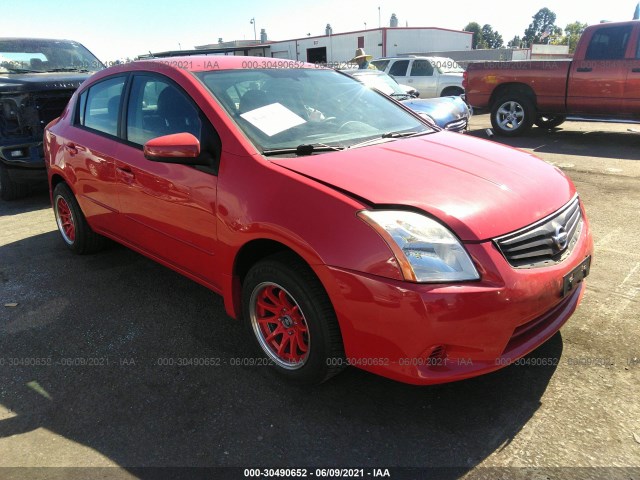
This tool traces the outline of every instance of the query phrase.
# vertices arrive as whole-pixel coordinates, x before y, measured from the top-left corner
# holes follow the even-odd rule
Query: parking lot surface
[[[516,365],[467,381],[428,387],[402,385],[352,368],[327,383],[313,388],[292,387],[272,375],[268,367],[251,365],[254,355],[239,323],[226,317],[220,296],[117,244],[96,255],[78,257],[69,253],[58,236],[46,192],[23,200],[0,203],[0,463],[0,477],[86,477],[92,470],[61,470],[44,467],[90,467],[105,478],[151,478],[159,472],[138,467],[381,467],[446,467],[430,477],[431,470],[400,472],[411,478],[640,478],[640,135],[632,125],[568,122],[553,133],[535,129],[520,139],[487,138],[488,116],[475,115],[469,134],[524,149],[561,168],[574,182],[585,203],[597,246],[586,293],[581,307],[555,337]],[[222,469],[209,478],[222,478]]]

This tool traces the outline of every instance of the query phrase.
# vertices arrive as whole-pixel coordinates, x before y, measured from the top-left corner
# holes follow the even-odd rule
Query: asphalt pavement
[[[558,166],[573,179],[586,205],[597,247],[582,306],[556,336],[516,365],[472,380],[426,387],[404,385],[351,368],[325,384],[311,388],[292,387],[273,375],[267,366],[251,365],[252,352],[239,322],[227,318],[220,297],[189,280],[115,243],[99,254],[79,257],[69,253],[59,238],[46,192],[23,200],[0,203],[0,478],[149,478],[203,474],[210,478],[248,478],[245,468],[307,468],[308,479],[324,474],[322,468],[363,468],[363,477],[372,478],[376,468],[390,468],[391,478],[640,478],[640,135],[630,125],[568,122],[552,133],[537,129],[518,139],[487,138],[488,116],[476,115],[469,134],[527,150]],[[218,470],[163,470],[167,467],[214,467]],[[398,466],[423,470],[392,470]]]

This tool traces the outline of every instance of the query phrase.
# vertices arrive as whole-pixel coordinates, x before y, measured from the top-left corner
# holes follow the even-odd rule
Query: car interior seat
[[[163,131],[158,133],[165,135],[184,132],[191,133],[199,139],[201,123],[196,109],[187,101],[185,97],[172,86],[168,86],[159,94],[157,102],[157,113],[163,124],[161,128]]]

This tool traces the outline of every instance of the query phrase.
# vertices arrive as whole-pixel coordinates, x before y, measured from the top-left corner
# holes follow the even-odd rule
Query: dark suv
[[[16,199],[27,194],[31,185],[38,184],[47,185],[42,146],[44,127],[61,113],[74,92],[85,79],[104,66],[92,53],[79,43],[67,40],[16,38],[0,38],[0,197],[4,200]]]

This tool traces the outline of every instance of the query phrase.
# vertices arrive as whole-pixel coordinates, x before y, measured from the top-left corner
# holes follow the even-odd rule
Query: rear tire
[[[517,136],[523,134],[531,128],[536,117],[536,110],[532,101],[525,95],[518,93],[508,93],[494,102],[491,111],[491,122],[495,133],[505,136]]]
[[[105,238],[94,232],[88,224],[72,191],[65,183],[60,183],[53,189],[53,207],[57,226],[60,234],[65,244],[73,253],[80,254],[86,254],[98,251],[104,246]]]
[[[243,282],[242,295],[243,316],[246,329],[254,340],[260,354],[271,362],[279,374],[295,384],[317,384],[327,380],[342,370],[344,365],[344,349],[341,335],[335,312],[328,296],[322,285],[309,266],[296,256],[289,253],[280,253],[256,263],[248,272]]]
[[[566,116],[562,115],[551,115],[547,116],[545,115],[541,115],[536,119],[535,124],[537,127],[545,129],[552,129],[557,127],[566,121]]]
[[[29,186],[25,184],[17,183],[10,178],[7,167],[0,163],[0,198],[3,200],[15,200],[26,196],[29,192]]]

